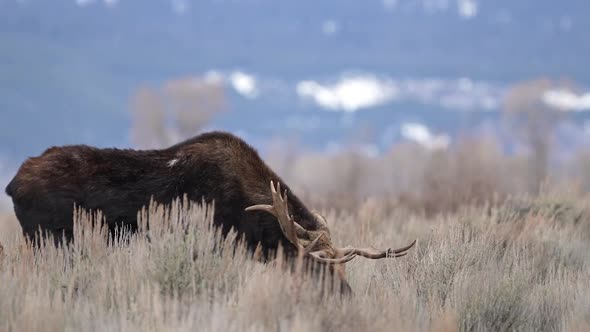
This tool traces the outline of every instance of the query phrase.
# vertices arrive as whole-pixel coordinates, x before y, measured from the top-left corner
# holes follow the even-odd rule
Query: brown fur
[[[88,209],[102,211],[111,231],[122,226],[134,231],[137,227],[137,212],[149,203],[152,197],[157,203],[168,204],[175,198],[185,195],[192,201],[215,203],[214,223],[220,227],[225,235],[232,228],[242,235],[252,249],[261,244],[265,258],[281,244],[289,252],[294,253],[295,249],[286,239],[274,217],[266,212],[245,212],[244,208],[257,204],[273,204],[269,185],[270,181],[279,182],[288,190],[289,211],[297,223],[311,231],[317,231],[320,226],[315,218],[289,188],[263,161],[255,150],[242,140],[230,134],[221,132],[212,132],[200,135],[166,149],[141,151],[135,150],[102,149],[81,145],[50,148],[40,156],[27,159],[6,189],[6,193],[12,198],[16,215],[26,236],[33,238],[40,231],[70,240],[73,235],[73,209],[75,205]],[[331,249],[329,233],[325,240],[318,244],[318,249]]]

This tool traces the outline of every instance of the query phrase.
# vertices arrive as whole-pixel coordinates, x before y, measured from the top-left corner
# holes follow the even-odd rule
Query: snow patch
[[[457,4],[458,8],[458,14],[462,17],[466,19],[470,19],[475,17],[478,13],[478,5],[476,1],[474,0],[458,0]]]
[[[242,71],[235,71],[228,73],[215,70],[208,70],[203,76],[204,80],[209,83],[216,84],[224,84],[228,85],[232,88],[239,94],[244,97],[250,99],[256,99],[259,95],[259,88],[258,79],[254,75],[248,74]]]
[[[250,99],[254,99],[258,97],[257,79],[253,76],[240,71],[235,71],[229,75],[229,80],[233,88],[240,94],[245,97]]]
[[[571,91],[562,89],[560,90],[550,90],[544,93],[542,97],[543,102],[547,105],[554,108],[565,112],[572,111],[577,112],[590,110],[590,93],[586,93],[578,95]]]
[[[466,111],[484,110],[490,111],[498,108],[504,89],[498,86],[464,77],[455,80],[432,78],[415,79],[409,78],[404,79],[380,78],[373,74],[363,74],[354,76],[344,76],[339,81],[323,83],[313,80],[300,81],[296,86],[296,92],[299,97],[313,102],[323,108],[334,111],[354,112],[366,108],[377,106],[391,102],[417,102],[427,105],[435,105],[450,109]]]
[[[429,128],[422,124],[418,123],[407,123],[402,125],[401,130],[401,135],[406,139],[415,142],[428,149],[434,150],[439,149],[444,149],[449,147],[451,141],[449,136],[445,134],[439,135],[433,135],[429,129]]]
[[[308,80],[299,82],[296,87],[297,94],[302,98],[312,100],[317,104],[329,110],[336,111],[354,112],[360,109],[377,106],[393,100],[397,95],[397,87],[393,82],[386,80],[381,80],[372,75],[362,75],[364,76],[346,77],[333,84],[322,84],[312,80]]]

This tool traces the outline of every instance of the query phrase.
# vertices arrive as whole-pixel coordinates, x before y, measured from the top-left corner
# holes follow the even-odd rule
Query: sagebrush
[[[587,198],[565,194],[546,194],[536,198],[511,199],[497,206],[467,207],[456,213],[428,217],[401,209],[389,209],[389,204],[378,199],[367,199],[356,211],[324,210],[336,241],[345,244],[371,242],[380,247],[396,246],[413,237],[418,238],[418,245],[407,257],[383,261],[355,260],[347,264],[347,275],[355,294],[348,298],[322,290],[314,278],[285,269],[280,261],[263,264],[253,260],[242,246],[233,244],[237,237],[222,238],[210,226],[210,208],[195,206],[168,215],[159,207],[149,208],[150,228],[133,235],[123,235],[113,243],[105,231],[89,226],[85,214],[79,214],[74,246],[56,248],[52,245],[33,248],[24,243],[12,218],[1,223],[5,254],[0,267],[0,331],[41,331],[73,330],[128,331],[197,330],[242,331],[278,330],[283,331],[506,331],[510,330],[541,331],[587,330],[590,326],[590,212]]]

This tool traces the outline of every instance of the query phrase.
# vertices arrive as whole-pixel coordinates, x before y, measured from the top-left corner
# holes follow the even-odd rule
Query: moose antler
[[[329,264],[340,264],[345,263],[356,257],[356,253],[351,253],[343,257],[334,259],[323,256],[323,252],[310,252],[324,234],[321,234],[306,247],[301,244],[298,238],[297,234],[304,234],[308,232],[300,225],[296,223],[288,212],[287,190],[285,188],[283,196],[281,192],[280,182],[277,182],[276,189],[272,180],[270,186],[273,201],[273,205],[262,204],[250,206],[245,209],[247,211],[261,210],[269,213],[276,217],[283,233],[288,240],[305,256],[309,257],[318,262]]]
[[[250,206],[245,209],[247,211],[261,210],[269,213],[276,217],[283,233],[290,242],[297,247],[300,245],[297,236],[297,232],[303,233],[307,232],[303,227],[293,221],[292,217],[288,214],[287,190],[284,191],[284,198],[280,193],[281,188],[278,182],[275,190],[274,181],[270,181],[270,187],[273,201],[273,205],[262,204]]]
[[[390,258],[401,257],[406,255],[408,250],[412,248],[416,244],[417,240],[415,240],[407,246],[401,248],[395,249],[378,250],[378,249],[372,247],[366,248],[361,248],[347,247],[338,250],[344,255],[356,254],[360,256],[372,259]]]
[[[314,216],[320,225],[320,235],[316,237],[313,241],[306,246],[303,246],[299,238],[304,238],[309,239],[311,233],[293,220],[293,218],[288,212],[287,189],[281,195],[281,186],[278,182],[275,189],[274,181],[270,181],[270,186],[273,203],[272,205],[263,204],[250,206],[245,211],[261,210],[269,213],[276,217],[283,233],[290,243],[292,243],[303,256],[309,257],[318,262],[330,264],[340,264],[348,262],[357,256],[360,256],[372,259],[392,258],[405,256],[412,247],[416,244],[416,240],[404,247],[396,249],[379,250],[373,247],[363,248],[348,247],[342,248],[332,248],[341,258],[331,258],[326,256],[332,256],[326,250],[311,251],[318,243],[322,237],[329,233],[326,221],[319,213],[313,212]]]

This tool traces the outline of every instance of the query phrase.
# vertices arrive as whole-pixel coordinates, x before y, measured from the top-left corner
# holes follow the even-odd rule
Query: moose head
[[[359,256],[371,259],[393,258],[405,256],[408,252],[415,244],[416,240],[403,248],[381,250],[371,247],[363,248],[359,248],[351,246],[343,247],[337,247],[332,242],[329,229],[325,218],[317,212],[312,212],[314,219],[312,224],[315,224],[314,230],[306,229],[296,222],[289,213],[288,208],[287,192],[286,188],[281,194],[281,186],[278,182],[276,186],[272,180],[270,186],[273,204],[271,205],[264,204],[254,205],[246,208],[246,211],[252,211],[259,210],[267,212],[273,215],[277,220],[284,235],[291,245],[295,248],[299,255],[320,264],[327,264],[332,272],[337,274],[340,279],[345,285],[341,285],[346,289],[351,290],[345,280],[345,273],[344,264]]]

